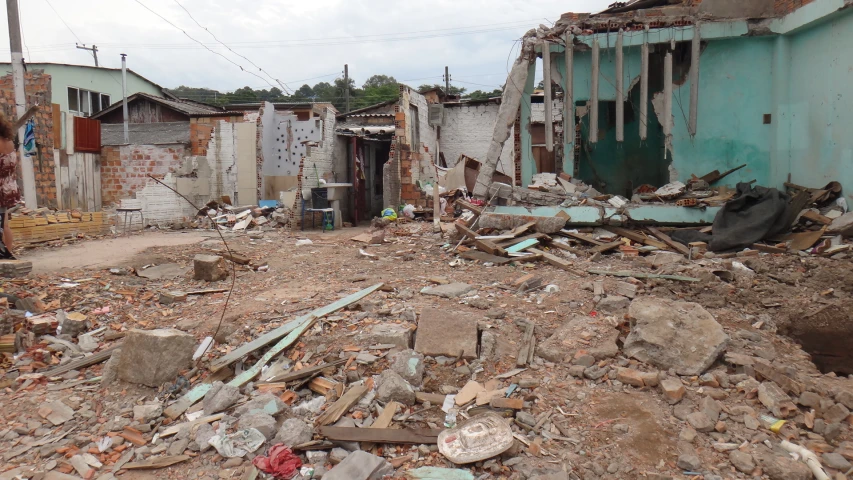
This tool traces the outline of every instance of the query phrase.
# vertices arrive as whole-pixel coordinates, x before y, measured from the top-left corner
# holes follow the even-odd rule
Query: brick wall
[[[207,160],[211,170],[209,190],[212,198],[217,199],[226,194],[233,199],[235,197],[237,180],[236,157],[236,133],[232,123],[220,119],[215,125],[209,141],[205,149]]]
[[[325,107],[320,117],[323,127],[322,139],[319,143],[319,146],[311,147],[304,166],[304,176],[303,180],[306,185],[316,186],[318,181],[317,176],[331,183],[336,181],[343,182],[346,175],[346,171],[335,171],[335,143],[336,137],[335,133],[336,123],[335,113],[332,107]],[[337,174],[339,180],[335,180],[333,176],[333,172]]]
[[[798,9],[803,6],[813,2],[815,0],[775,0],[775,13],[778,15],[786,15]]]
[[[47,206],[56,207],[57,203],[53,135],[54,124],[51,101],[51,77],[40,70],[33,70],[25,74],[26,106],[31,106],[37,103],[42,106],[34,117],[35,123],[35,135],[38,148],[38,155],[32,157],[36,186],[37,202],[39,206]],[[14,90],[12,74],[0,77],[0,107],[4,116],[11,121],[17,118],[15,109]],[[23,177],[19,174],[19,189],[23,194],[23,186],[20,179]]]
[[[494,103],[476,105],[460,105],[446,106],[444,121],[441,131],[440,148],[449,167],[455,166],[461,154],[484,161],[493,136],[495,124],[500,106]],[[514,147],[509,140],[502,149],[498,171],[513,177],[514,170]],[[509,138],[515,139],[514,129]]]
[[[139,145],[103,146],[101,153],[101,175],[102,201],[103,205],[118,205],[120,200],[134,198],[137,192],[141,191],[148,183],[147,175],[151,175],[161,178],[167,174],[173,172],[181,166],[183,157],[189,155],[185,145],[175,144],[171,145]]]

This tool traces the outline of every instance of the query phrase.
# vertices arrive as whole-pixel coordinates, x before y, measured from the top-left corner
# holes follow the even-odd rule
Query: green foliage
[[[212,89],[183,86],[168,90],[177,97],[214,105],[257,103],[265,101],[286,103],[325,102],[332,103],[339,111],[344,112],[346,107],[345,93],[349,89],[350,99],[350,111],[393,100],[399,97],[399,84],[393,76],[383,75],[373,75],[366,80],[360,89],[356,86],[354,80],[350,79],[348,86],[341,77],[331,82],[320,82],[312,86],[304,84],[290,95],[286,95],[277,87],[266,89],[254,89],[248,86],[237,89],[232,92],[221,92]],[[503,92],[498,89],[491,92],[475,91],[467,95],[465,87],[450,86],[450,94],[477,100],[500,96]],[[443,85],[435,84],[433,85],[421,85],[418,90],[421,91],[437,87],[444,89]]]

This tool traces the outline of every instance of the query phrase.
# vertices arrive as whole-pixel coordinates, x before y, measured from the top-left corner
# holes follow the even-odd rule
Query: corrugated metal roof
[[[143,92],[139,92],[128,97],[128,103],[141,99],[148,100],[189,116],[195,117],[214,116],[242,115],[244,112],[233,112],[220,107],[204,104],[200,102],[166,99],[154,96]],[[112,111],[122,107],[122,100],[121,100],[91,116],[92,119],[97,119]]]

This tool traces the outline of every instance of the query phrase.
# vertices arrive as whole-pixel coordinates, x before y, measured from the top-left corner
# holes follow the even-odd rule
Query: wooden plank
[[[699,278],[688,277],[672,275],[650,274],[640,272],[622,271],[612,271],[591,269],[586,271],[591,274],[621,277],[644,278],[654,278],[690,282],[701,282]]]
[[[498,246],[492,242],[487,240],[475,240],[474,243],[477,249],[489,254],[499,256],[506,256],[507,254],[506,250]]]
[[[541,242],[548,242],[553,241],[551,237],[543,233],[534,233],[526,236],[514,238],[509,240],[505,240],[494,243],[503,248],[514,245],[527,240],[534,239],[538,240]]]
[[[752,244],[752,248],[761,252],[775,254],[786,253],[789,251],[785,248],[782,248],[760,244]]]
[[[680,243],[675,241],[670,237],[666,234],[662,232],[656,227],[648,226],[647,229],[656,237],[680,253],[686,256],[690,257],[690,251],[688,247]]]
[[[427,402],[427,401],[434,405],[443,405],[446,397],[445,395],[422,392],[416,392],[416,401],[422,403]]]
[[[331,440],[353,442],[366,442],[400,444],[436,444],[438,435],[441,433],[442,429],[398,429],[382,428],[330,427],[324,426],[319,429],[319,434]]]
[[[462,258],[484,262],[491,262],[497,265],[502,265],[507,264],[513,262],[516,258],[500,257],[483,252],[474,250],[470,250],[459,254]]]
[[[95,211],[95,193],[96,188],[94,170],[95,154],[91,153],[85,153],[85,171],[87,188],[86,186],[86,199],[87,211],[91,212]],[[100,186],[98,183],[97,187],[99,190]]]
[[[774,241],[778,240],[782,242],[790,242],[790,250],[795,251],[800,251],[808,249],[818,242],[825,232],[826,228],[825,226],[821,230],[804,232],[793,233],[778,237],[774,237]]]
[[[535,239],[530,239],[525,241],[524,241],[511,246],[505,249],[507,253],[516,253],[521,252],[525,250],[538,244],[540,242]]]
[[[551,265],[576,274],[576,275],[580,275],[572,268],[573,264],[570,262],[557,256],[547,252],[538,249],[530,248],[528,251],[537,255],[541,255],[543,259],[544,259]]]
[[[217,254],[225,259],[237,264],[242,265],[247,265],[251,262],[250,258],[244,255],[234,252],[230,253],[230,255],[227,251],[223,252]]]
[[[296,341],[315,321],[316,317],[311,317],[300,326],[289,334],[275,345],[250,368],[246,370],[226,384],[236,387],[240,387],[254,378],[260,373],[262,368],[273,358]],[[166,409],[164,413],[171,418],[175,419],[203,397],[212,388],[212,384],[201,384],[197,385],[186,394]]]
[[[379,289],[383,284],[381,283],[372,286],[341,299],[331,304],[313,311],[281,326],[265,334],[253,341],[243,345],[229,354],[213,362],[209,369],[214,372],[238,360],[246,355],[271,343],[277,340],[291,332],[302,324],[307,318],[321,318],[360,300],[371,293]]]
[[[171,426],[166,429],[160,434],[160,438],[166,437],[177,434],[180,430],[185,428],[189,429],[196,425],[213,422],[219,420],[224,417],[225,413],[219,413],[209,416],[201,417],[195,420]]]
[[[519,236],[525,232],[530,228],[535,226],[537,222],[535,221],[531,221],[533,222],[530,222],[515,228],[509,232],[509,234],[515,237]]]
[[[43,372],[46,377],[50,377],[60,375],[69,371],[88,367],[107,360],[111,356],[113,351],[122,347],[118,345],[84,358],[70,362],[64,365],[56,367],[50,370]]]
[[[55,181],[56,195],[57,205],[60,210],[64,208],[63,203],[63,191],[61,177],[61,166],[59,149],[56,147],[53,151]]]
[[[668,248],[667,244],[650,237],[641,234],[633,230],[625,228],[613,226],[601,227],[615,234],[628,238],[633,241],[658,248],[664,250]]]
[[[521,346],[517,357],[516,366],[521,367],[526,366],[531,355],[532,343],[534,331],[534,326],[532,323],[528,323],[521,341]]]
[[[588,243],[598,246],[604,245],[606,243],[595,239],[590,236],[578,233],[571,232],[564,229],[559,232],[563,235]]]
[[[390,401],[383,410],[381,414],[377,417],[369,428],[382,429],[388,428],[391,424],[394,416],[398,408],[402,407],[402,404],[395,401]],[[375,444],[371,443],[366,443],[362,445],[362,450],[368,451],[372,450]]]
[[[349,357],[311,367],[305,368],[295,372],[290,372],[275,376],[265,381],[256,383],[258,386],[271,383],[285,383],[317,375],[327,368],[334,367],[346,363],[349,359]]]
[[[69,200],[67,208],[72,209],[78,208],[78,188],[79,190],[77,175],[77,156],[73,154],[68,154],[68,170],[69,192]]]
[[[475,239],[478,235],[476,232],[465,226],[459,223],[456,223],[455,226],[457,230],[470,239]]]
[[[472,211],[477,216],[481,216],[484,210],[484,207],[474,205],[460,198],[454,203],[464,209]]]
[[[85,169],[85,154],[79,152],[74,154],[76,161],[76,173],[78,189],[77,190],[77,209],[84,210],[86,209],[86,192]]]
[[[801,219],[805,219],[815,223],[819,223],[825,225],[830,225],[833,220],[817,212],[810,210],[806,210],[800,217]]]
[[[343,394],[344,395],[335,402],[328,408],[315,420],[315,424],[319,426],[324,426],[336,422],[356,404],[365,393],[370,389],[366,384],[353,386]]]
[[[604,253],[618,248],[625,244],[620,240],[593,247],[592,249],[588,250],[590,254],[600,253]]]
[[[93,212],[102,210],[102,199],[101,192],[102,194],[101,177],[101,161],[100,154],[93,154],[93,174],[94,208]]]
[[[179,455],[175,456],[155,457],[138,462],[127,463],[121,468],[126,470],[143,469],[156,469],[168,467],[188,460],[192,458],[188,455]]]

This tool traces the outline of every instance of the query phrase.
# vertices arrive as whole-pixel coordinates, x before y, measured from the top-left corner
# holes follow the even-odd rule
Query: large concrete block
[[[194,280],[202,280],[210,282],[224,280],[228,275],[228,271],[225,264],[225,260],[221,256],[199,254],[194,257],[193,265],[194,269]]]
[[[421,314],[419,319],[414,350],[428,356],[441,356],[456,357],[461,354],[463,358],[470,359],[477,358],[477,323],[475,319],[461,314],[456,314],[445,310],[433,309],[425,309]]]
[[[118,366],[118,376],[121,380],[153,387],[158,387],[164,383],[173,381],[181,370],[189,368],[196,345],[196,340],[193,336],[174,329],[141,330],[133,329],[126,336]]]

